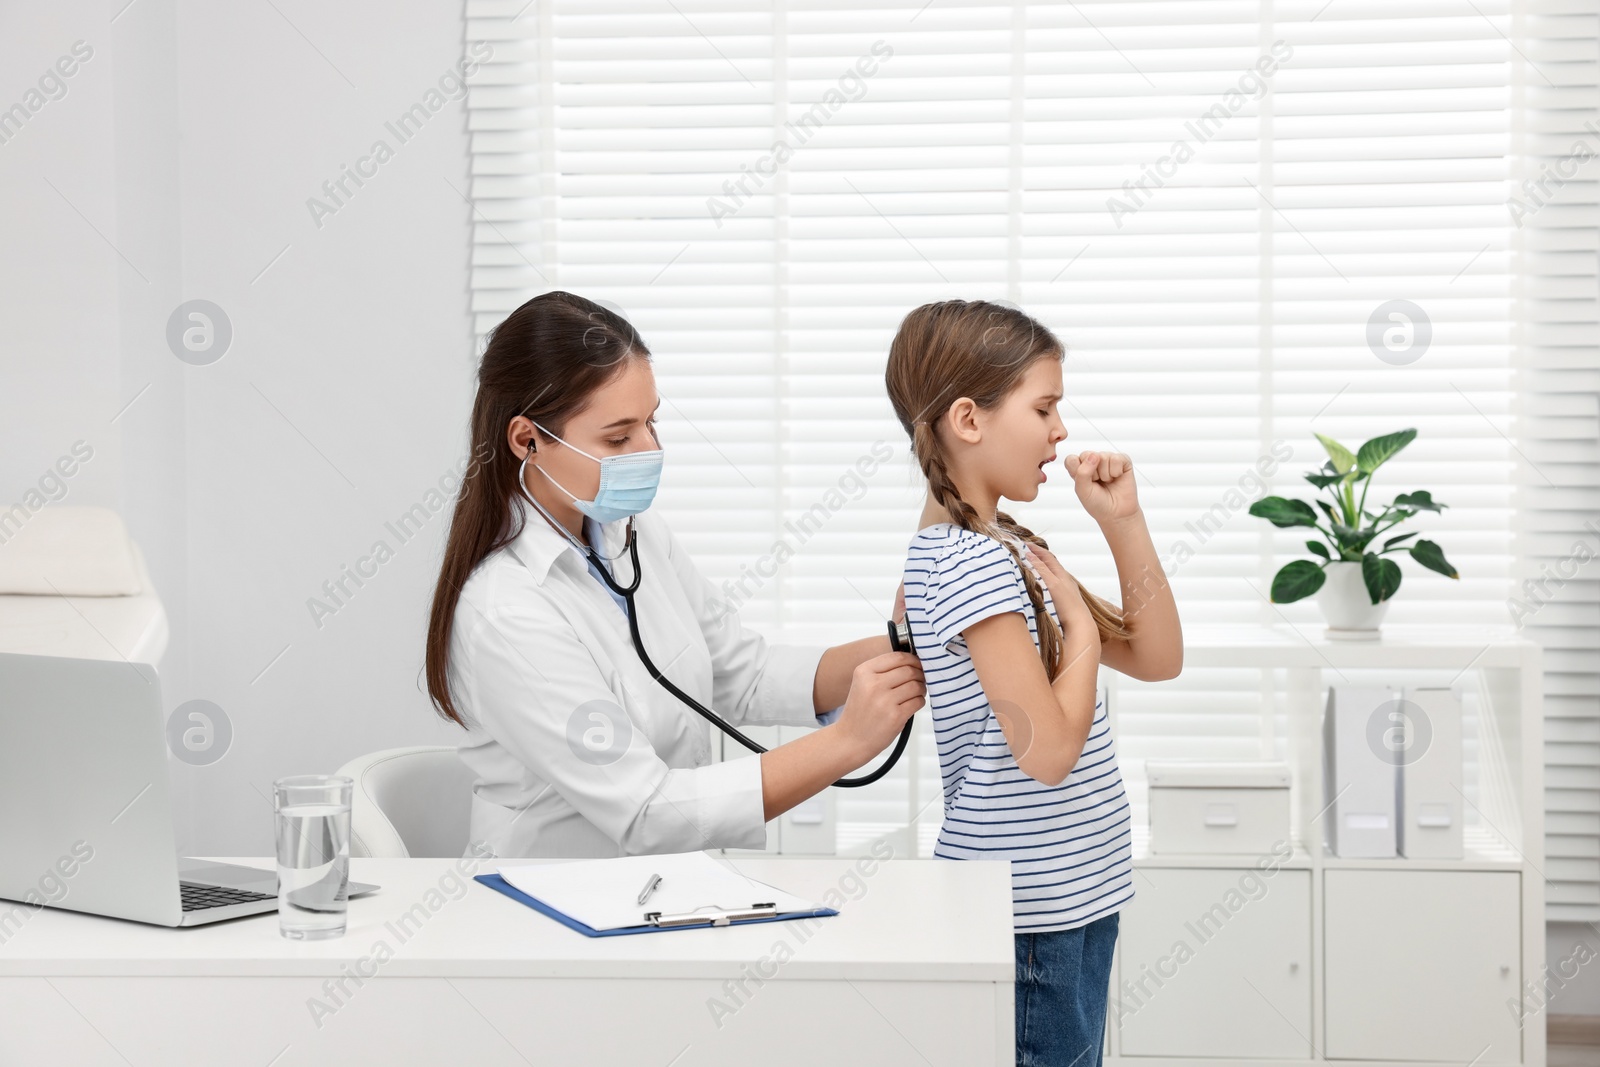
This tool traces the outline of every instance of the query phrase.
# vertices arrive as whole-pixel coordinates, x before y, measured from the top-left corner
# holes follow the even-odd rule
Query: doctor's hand
[[[926,687],[920,660],[912,653],[892,652],[876,656],[861,663],[853,670],[849,692],[840,716],[833,726],[850,739],[860,757],[860,763],[866,762],[889,746],[907,721],[925,703]]]

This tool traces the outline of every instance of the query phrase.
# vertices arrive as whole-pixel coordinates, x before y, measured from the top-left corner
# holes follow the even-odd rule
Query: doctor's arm
[[[540,780],[629,855],[682,852],[721,847],[763,848],[767,840],[762,769],[756,760],[733,760],[693,767],[669,767],[616,699],[609,680],[576,634],[553,613],[504,612],[471,620],[470,656],[460,667],[476,690],[479,725]]]
[[[764,810],[769,821],[864,765],[891,743],[904,724],[923,704],[927,696],[919,661],[912,654],[888,652],[859,663],[849,675],[840,718],[828,728],[812,732],[760,755]]]
[[[828,648],[819,660],[813,682],[812,701],[816,714],[820,716],[844,704],[852,688],[852,683],[856,669],[873,658],[892,652],[887,635],[867,638]]]

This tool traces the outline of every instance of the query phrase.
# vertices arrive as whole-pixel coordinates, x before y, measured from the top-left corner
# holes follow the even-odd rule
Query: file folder
[[[1394,858],[1396,854],[1396,802],[1398,765],[1390,734],[1395,727],[1391,720],[1397,707],[1392,689],[1381,686],[1332,686],[1328,689],[1324,728],[1325,841],[1333,855],[1343,858]]]
[[[606,930],[596,930],[509,885],[499,874],[482,874],[475,876],[475,880],[510,897],[588,937],[602,937],[679,930],[697,929],[722,925],[741,925],[837,915],[837,909],[819,907],[811,910],[779,913],[751,918],[727,918],[725,914],[707,914],[706,920],[693,923],[645,924]],[[720,918],[726,918],[722,922],[714,921]]]
[[[1462,859],[1464,855],[1463,816],[1463,750],[1461,702],[1449,688],[1406,688],[1403,696],[1418,708],[1425,719],[1426,738],[1418,743],[1419,748],[1402,756],[1398,787],[1397,806],[1398,851],[1408,859]]]
[[[837,909],[824,907],[743,875],[702,852],[543,864],[503,866],[497,873],[475,875],[475,880],[587,936],[594,937],[745,924],[837,915]],[[641,904],[636,894],[651,874],[659,874],[662,893]]]

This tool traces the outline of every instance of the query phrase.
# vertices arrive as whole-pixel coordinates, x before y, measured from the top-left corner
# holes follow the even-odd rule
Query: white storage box
[[[1324,803],[1323,833],[1330,853],[1341,858],[1388,859],[1396,857],[1396,801],[1399,784],[1396,742],[1403,742],[1401,706],[1389,687],[1335,685],[1329,687],[1323,727]]]
[[[1280,762],[1148,761],[1150,849],[1154,855],[1195,854],[1265,855],[1290,839],[1289,768]]]
[[[1464,855],[1463,820],[1464,775],[1461,701],[1449,688],[1409,688],[1404,689],[1405,714],[1419,720],[1407,724],[1406,747],[1395,752],[1400,766],[1397,799],[1397,844],[1399,854],[1409,859],[1462,859]]]

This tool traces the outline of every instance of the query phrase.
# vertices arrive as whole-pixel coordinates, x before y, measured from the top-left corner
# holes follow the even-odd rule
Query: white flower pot
[[[1339,639],[1372,639],[1378,637],[1380,625],[1389,607],[1389,599],[1373,605],[1362,575],[1362,566],[1360,562],[1338,561],[1325,566],[1326,582],[1314,596],[1327,623],[1329,637]]]

